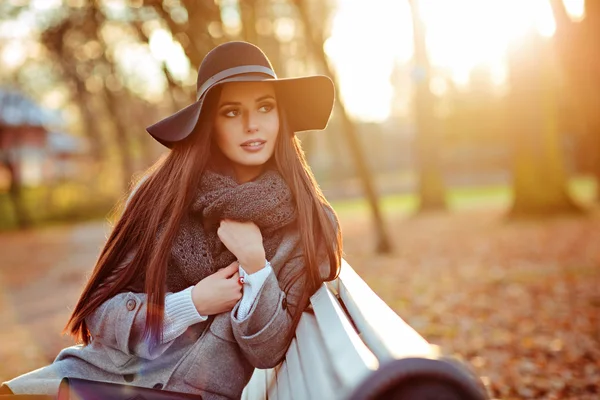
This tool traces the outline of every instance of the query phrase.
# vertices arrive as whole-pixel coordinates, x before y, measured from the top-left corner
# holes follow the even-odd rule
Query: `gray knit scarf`
[[[172,255],[167,274],[167,290],[175,292],[195,284],[209,275],[233,262],[237,259],[223,244],[218,237],[217,230],[222,219],[228,219],[245,222],[252,221],[260,228],[267,259],[271,259],[282,240],[284,228],[296,221],[297,214],[290,189],[277,171],[269,168],[255,180],[239,185],[232,176],[209,169],[203,173],[197,193],[189,211],[182,222],[172,247]]]

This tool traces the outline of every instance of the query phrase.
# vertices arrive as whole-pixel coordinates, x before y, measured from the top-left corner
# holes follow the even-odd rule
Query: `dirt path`
[[[90,273],[108,229],[101,223],[96,222],[73,226],[53,227],[35,231],[0,234],[0,361],[0,381],[39,367],[51,362],[60,348],[73,344],[69,338],[60,334],[67,320],[70,309],[74,304],[81,290],[86,277]]]

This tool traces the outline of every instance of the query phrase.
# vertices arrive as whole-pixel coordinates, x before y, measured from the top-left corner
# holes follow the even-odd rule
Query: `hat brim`
[[[319,75],[304,77],[275,79],[260,75],[241,75],[221,80],[211,87],[199,100],[170,116],[146,128],[151,136],[166,147],[171,148],[173,144],[182,140],[189,136],[193,131],[201,114],[203,102],[209,92],[215,87],[230,82],[256,82],[260,81],[271,82],[274,86],[279,106],[285,111],[290,126],[293,132],[298,132],[310,130],[321,130],[326,127],[333,108],[335,94],[333,82],[327,76]]]

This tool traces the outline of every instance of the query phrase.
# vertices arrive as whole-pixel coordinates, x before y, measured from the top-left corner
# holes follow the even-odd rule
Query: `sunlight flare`
[[[567,12],[571,18],[575,21],[582,21],[585,16],[585,0],[563,0],[564,5]]]
[[[489,70],[493,86],[505,86],[507,76],[506,55],[509,43],[533,31],[547,38],[552,37],[557,29],[549,0],[419,0],[421,15],[425,25],[427,46],[432,72],[431,79],[441,75],[459,86],[467,86],[474,68],[483,67]],[[338,11],[333,21],[332,34],[325,47],[328,56],[332,59],[341,83],[341,93],[350,113],[359,119],[369,121],[381,121],[387,118],[391,112],[390,101],[395,90],[406,90],[392,87],[389,77],[395,64],[408,64],[412,56],[413,46],[411,13],[408,1],[376,0],[369,5],[351,0],[338,0]],[[565,0],[566,9],[572,18],[582,18],[584,14],[584,0]],[[438,84],[434,84],[437,94],[444,92]],[[361,28],[357,29],[358,20]]]

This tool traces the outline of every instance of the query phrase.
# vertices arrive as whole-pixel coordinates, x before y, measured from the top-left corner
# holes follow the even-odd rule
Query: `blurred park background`
[[[105,239],[111,210],[129,189],[133,177],[142,173],[165,151],[146,134],[145,127],[195,101],[196,71],[204,55],[217,44],[231,40],[246,40],[264,48],[280,78],[321,72],[336,81],[337,97],[333,116],[325,132],[299,134],[311,166],[324,192],[339,213],[345,237],[345,257],[379,295],[428,340],[469,363],[483,379],[494,399],[598,399],[600,388],[600,0],[2,0],[0,10],[0,381],[48,364],[70,340],[59,334]]]

